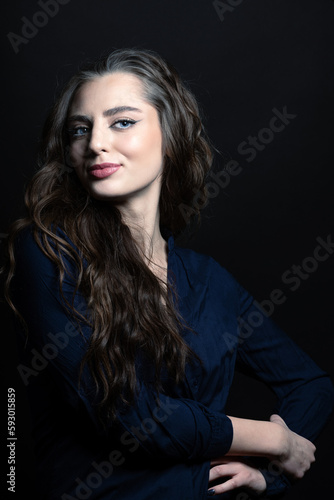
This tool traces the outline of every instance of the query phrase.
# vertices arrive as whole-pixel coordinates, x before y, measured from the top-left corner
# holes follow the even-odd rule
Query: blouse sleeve
[[[262,381],[273,390],[277,398],[277,405],[273,411],[282,417],[291,430],[312,441],[316,438],[327,422],[333,410],[334,395],[333,386],[329,376],[273,322],[246,291],[238,284],[240,301],[239,324],[239,334],[237,356],[238,361],[245,370],[256,378]],[[263,467],[262,471],[267,482],[267,495],[274,495],[284,491],[289,487],[289,481],[284,475],[280,474],[267,462],[267,467]]]
[[[16,247],[16,269],[12,292],[15,304],[22,315],[28,327],[30,357],[32,361],[32,366],[20,368],[25,375],[47,360],[46,365],[42,369],[48,370],[65,399],[65,404],[86,412],[95,426],[97,433],[109,439],[115,430],[110,421],[105,429],[100,423],[97,417],[93,382],[87,366],[83,372],[79,390],[78,380],[81,361],[87,349],[91,333],[90,329],[86,324],[71,316],[64,305],[59,289],[59,272],[54,264],[39,248],[29,228],[20,235]],[[194,459],[210,460],[227,452],[231,446],[233,429],[231,421],[225,414],[213,411],[192,399],[172,398],[162,394],[157,395],[144,384],[140,384],[140,392],[134,404],[118,416],[117,429],[121,429],[118,437],[124,445],[131,445],[133,449],[140,446],[153,456],[183,461]],[[75,271],[70,261],[63,256],[68,271],[64,279],[63,292],[65,298],[71,302],[75,288]],[[81,313],[86,312],[86,304],[83,296],[76,292],[74,298],[74,307]]]

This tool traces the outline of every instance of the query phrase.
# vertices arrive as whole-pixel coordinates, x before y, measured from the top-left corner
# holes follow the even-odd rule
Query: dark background
[[[35,156],[41,127],[54,96],[83,60],[94,58],[114,48],[135,46],[154,49],[173,63],[201,102],[206,129],[213,143],[223,154],[216,157],[215,168],[220,171],[227,159],[237,160],[241,173],[231,178],[228,186],[220,188],[205,211],[201,228],[187,244],[196,250],[210,254],[229,270],[259,301],[268,298],[273,288],[281,289],[287,298],[284,304],[275,307],[273,318],[321,367],[333,376],[334,293],[333,288],[334,255],[320,263],[316,270],[307,273],[296,291],[282,281],[282,274],[312,255],[319,237],[324,239],[333,234],[333,162],[334,2],[330,0],[258,0],[230,1],[229,9],[218,14],[211,0],[131,0],[113,1],[67,0],[54,15],[38,16],[43,10],[37,1],[15,0],[6,3],[6,11],[2,16],[3,63],[2,90],[2,124],[3,128],[0,237],[8,233],[8,224],[23,213],[23,190],[35,167]],[[29,413],[23,385],[17,374],[15,343],[6,308],[2,307],[1,331],[6,340],[1,362],[4,401],[7,387],[15,387],[17,395],[17,499],[27,498],[32,490],[30,477],[33,466],[33,456],[29,434]],[[333,419],[317,442],[317,461],[307,475],[285,498],[306,500],[332,497]],[[254,418],[268,418],[273,400],[268,389],[237,374],[229,404],[230,414]],[[271,139],[252,161],[238,150],[239,144],[269,126],[275,108],[282,112],[285,106],[289,114],[296,115],[282,131],[273,133]],[[30,39],[18,44],[16,54],[6,34],[10,32],[23,37],[24,18],[41,25],[34,34],[30,27]]]

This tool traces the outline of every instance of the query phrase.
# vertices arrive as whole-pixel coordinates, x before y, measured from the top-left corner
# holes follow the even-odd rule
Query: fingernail
[[[208,495],[211,496],[215,495],[215,490],[214,489],[210,489],[209,491],[208,489]]]

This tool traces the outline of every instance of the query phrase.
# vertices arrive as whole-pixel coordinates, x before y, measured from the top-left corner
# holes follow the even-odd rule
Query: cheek
[[[123,138],[119,141],[119,149],[124,155],[130,159],[146,162],[152,159],[156,160],[162,157],[162,141],[161,134],[156,132],[149,131],[148,133],[143,134],[139,135],[135,135],[131,137]]]

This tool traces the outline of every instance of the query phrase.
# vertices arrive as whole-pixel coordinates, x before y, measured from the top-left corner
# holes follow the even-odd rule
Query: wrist
[[[271,449],[269,449],[269,454],[266,456],[269,458],[276,459],[280,459],[287,456],[289,451],[289,431],[283,427],[279,424],[271,422],[272,430],[272,438],[270,441]]]

